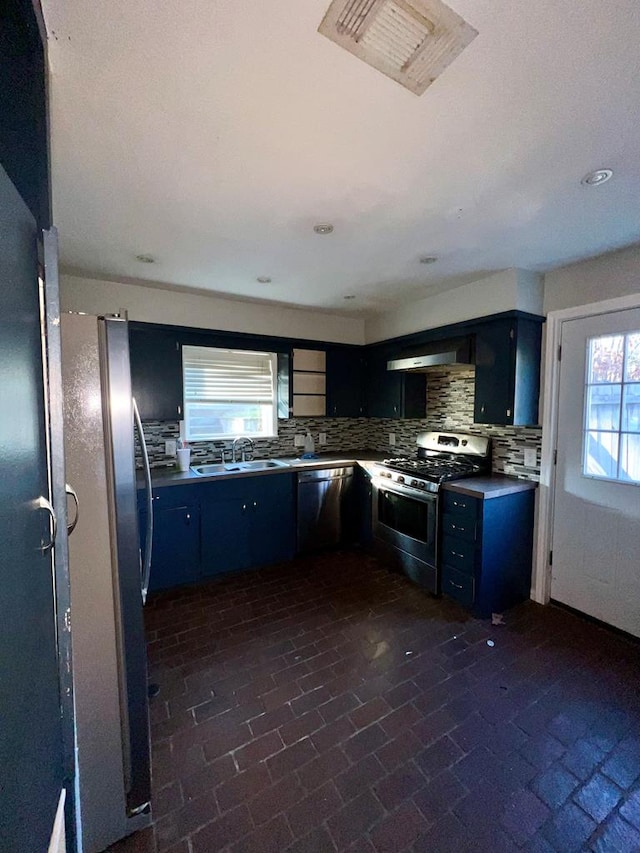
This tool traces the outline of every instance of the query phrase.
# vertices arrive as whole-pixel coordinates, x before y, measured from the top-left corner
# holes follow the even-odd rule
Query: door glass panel
[[[587,371],[585,393],[585,409],[583,429],[583,475],[627,482],[640,482],[640,331],[625,334],[604,336],[590,339],[587,344]]]
[[[640,332],[627,335],[626,344],[625,373],[625,381],[633,382],[634,381],[640,381]]]
[[[584,473],[593,476],[613,479],[617,478],[619,436],[617,432],[600,432],[592,431],[587,433]]]
[[[620,335],[599,337],[589,341],[590,352],[588,384],[622,382],[622,373],[624,353],[624,336]]]
[[[618,431],[620,422],[621,385],[593,385],[588,388],[588,402],[587,423],[588,429],[597,430]]]
[[[636,433],[640,432],[640,382],[636,383],[628,384],[624,385],[624,393],[622,417],[622,430]]]
[[[631,482],[640,483],[640,434],[622,434],[621,438],[620,459],[620,479]]]

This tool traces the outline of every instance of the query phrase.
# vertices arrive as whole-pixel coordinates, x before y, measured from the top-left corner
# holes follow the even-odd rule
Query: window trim
[[[266,440],[278,438],[278,352],[248,348],[216,346],[203,344],[182,344],[181,349],[181,368],[183,388],[183,416],[185,427],[185,440],[191,443],[214,441],[231,441],[239,437],[245,437],[255,440]],[[253,354],[267,357],[271,364],[271,401],[272,413],[268,433],[261,433],[246,431],[230,433],[209,433],[205,436],[201,435],[191,436],[189,432],[188,406],[198,401],[192,400],[188,401],[186,395],[185,366],[185,349],[209,350],[224,353]],[[240,403],[247,401],[236,401]]]

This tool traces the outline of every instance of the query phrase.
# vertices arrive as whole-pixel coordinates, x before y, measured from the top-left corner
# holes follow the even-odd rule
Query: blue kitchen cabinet
[[[424,418],[426,414],[426,375],[421,373],[405,373],[387,370],[387,362],[398,357],[398,351],[383,347],[369,347],[367,357],[366,384],[367,415],[371,417],[408,419],[413,418]]]
[[[365,362],[361,347],[332,347],[327,349],[326,358],[326,415],[332,417],[363,417],[366,411],[365,388]]]
[[[149,589],[155,591],[196,581],[200,575],[200,513],[197,490],[187,486],[178,486],[170,488],[157,488],[153,490],[154,520],[152,560]],[[144,489],[138,491],[138,503],[139,529],[142,553],[144,552],[147,516]]]
[[[280,473],[266,476],[244,477],[201,484],[201,563],[203,578],[291,559],[294,553],[295,539],[294,474]]]
[[[474,423],[509,425],[535,425],[538,421],[538,402],[539,394],[542,322],[540,318],[506,318],[483,323],[476,328],[476,357],[475,380]]]
[[[173,327],[140,327],[130,322],[129,327],[129,337],[132,392],[136,400],[142,420],[178,420],[182,418],[183,395],[182,378],[182,361],[180,345]]]
[[[199,509],[196,504],[158,510],[154,516],[153,554],[149,586],[151,592],[197,581],[200,575],[200,526]]]
[[[482,499],[450,490],[445,486],[442,493],[442,521],[440,555],[442,592],[471,610],[477,617],[486,618],[530,598],[533,538],[534,498],[535,493],[533,489]]]

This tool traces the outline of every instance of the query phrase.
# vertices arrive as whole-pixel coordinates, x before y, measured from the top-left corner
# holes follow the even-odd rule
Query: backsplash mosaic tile
[[[294,418],[278,421],[278,438],[254,441],[256,458],[298,456],[303,449],[294,447],[294,436],[310,431],[316,443],[316,451],[332,453],[369,449],[392,455],[415,455],[417,433],[427,430],[450,430],[487,436],[492,439],[492,463],[494,472],[537,481],[540,475],[540,455],[542,430],[538,427],[487,426],[473,423],[474,372],[472,368],[432,370],[427,377],[426,418],[409,420],[370,418]],[[164,441],[178,437],[178,421],[159,422],[149,420],[143,424],[151,464],[153,468],[173,467],[176,459],[165,456]],[[192,463],[219,462],[222,449],[230,459],[232,441],[192,442]],[[535,448],[538,464],[533,468],[524,467],[524,448]],[[317,442],[320,431],[327,434],[327,445],[320,447]],[[389,433],[395,434],[396,444],[392,448],[389,444]],[[137,456],[138,467],[141,459]]]

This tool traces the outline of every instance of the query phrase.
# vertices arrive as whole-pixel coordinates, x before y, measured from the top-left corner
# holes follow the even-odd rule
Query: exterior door
[[[553,521],[551,597],[636,636],[640,633],[640,308],[563,321],[561,335],[562,356],[560,366],[556,478]]]
[[[34,219],[5,171],[0,166],[0,379],[2,394],[0,409],[0,621],[0,712],[2,724],[0,743],[0,849],[5,853],[47,850],[63,781],[60,708],[51,549],[53,528],[49,513],[38,500],[49,496],[40,316],[37,268],[37,231]]]

